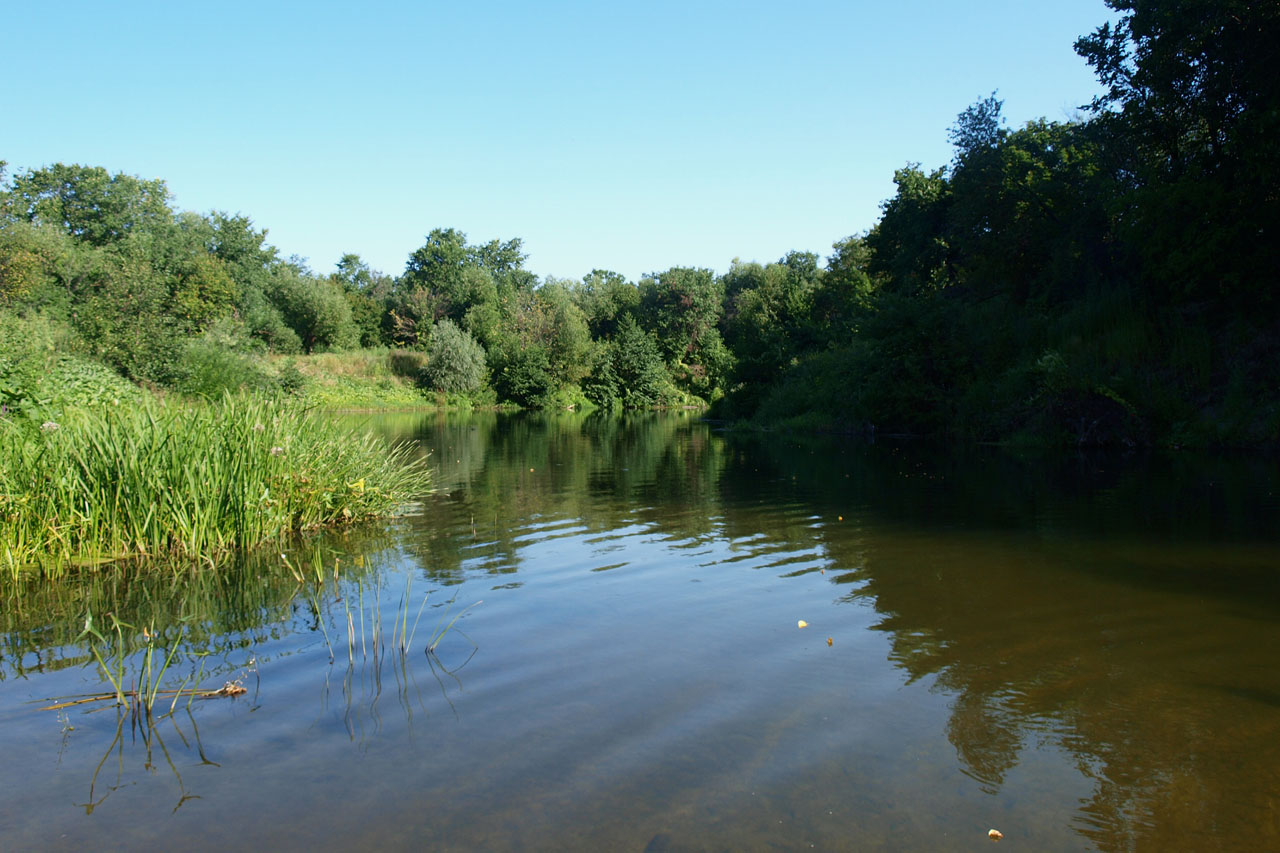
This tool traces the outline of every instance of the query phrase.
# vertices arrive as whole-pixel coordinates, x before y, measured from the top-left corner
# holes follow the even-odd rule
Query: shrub
[[[474,391],[484,384],[486,365],[484,350],[469,333],[460,329],[451,321],[446,319],[436,323],[431,334],[426,365],[421,372],[423,385],[434,390],[467,393]]]
[[[265,370],[260,360],[246,353],[227,348],[203,336],[188,340],[181,360],[174,372],[173,386],[183,394],[215,400],[229,392],[250,391],[271,391],[280,386]]]

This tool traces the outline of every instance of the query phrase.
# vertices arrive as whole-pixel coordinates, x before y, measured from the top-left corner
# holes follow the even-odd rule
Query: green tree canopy
[[[112,175],[102,167],[57,164],[13,177],[8,206],[10,214],[30,222],[54,226],[77,238],[93,245],[102,246],[121,240],[129,234],[168,223],[172,218],[167,187],[162,180],[145,180],[121,173]]]

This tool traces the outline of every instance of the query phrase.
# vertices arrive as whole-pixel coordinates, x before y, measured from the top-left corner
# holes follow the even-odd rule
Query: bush
[[[612,370],[616,378],[616,393],[623,406],[630,408],[646,408],[661,403],[665,398],[670,396],[672,381],[664,362],[657,341],[653,335],[641,329],[631,317],[627,316],[620,322],[617,334],[612,342]]]
[[[229,392],[250,391],[270,392],[279,387],[279,383],[265,370],[262,361],[246,353],[233,350],[201,336],[187,341],[182,359],[175,371],[173,386],[183,394],[215,400]]]
[[[541,346],[535,345],[529,347],[512,349],[504,352],[493,373],[493,385],[500,398],[527,408],[541,408],[556,390],[557,384],[551,368],[549,353]]]
[[[460,329],[451,321],[446,319],[436,323],[431,333],[426,366],[421,370],[422,384],[427,388],[448,392],[469,393],[478,389],[484,384],[486,369],[485,352],[470,334]]]
[[[143,391],[104,366],[74,352],[68,329],[39,315],[23,318],[0,312],[0,413],[12,423],[19,418],[37,426],[62,406],[129,402],[141,399]]]
[[[314,279],[288,268],[281,268],[272,278],[268,295],[279,310],[285,322],[297,335],[306,351],[355,349],[359,344],[360,332],[353,320],[350,307],[339,284],[327,279]]]

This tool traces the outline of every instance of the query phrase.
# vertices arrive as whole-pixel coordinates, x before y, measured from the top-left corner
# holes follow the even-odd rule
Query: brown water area
[[[77,849],[782,850],[1280,850],[1280,465],[1269,455],[1017,457],[996,449],[963,452],[835,437],[733,436],[687,415],[427,415],[378,416],[370,426],[430,450],[439,489],[400,518],[250,555],[231,566],[174,573],[104,566],[59,583],[0,582],[0,851]],[[92,697],[114,691],[106,672],[128,684],[165,688],[147,716]],[[190,688],[244,687],[243,695],[190,698]],[[87,613],[102,638],[84,632]]]

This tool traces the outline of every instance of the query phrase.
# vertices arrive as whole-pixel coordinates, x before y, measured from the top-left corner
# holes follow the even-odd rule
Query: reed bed
[[[298,531],[382,516],[427,490],[431,478],[424,459],[408,444],[392,446],[372,435],[341,428],[296,404],[260,398],[229,396],[216,403],[176,403],[152,398],[132,405],[68,409],[36,429],[0,419],[0,563],[15,574],[33,567],[54,575],[71,566],[126,559],[175,558],[213,562],[230,552],[283,538]]]

